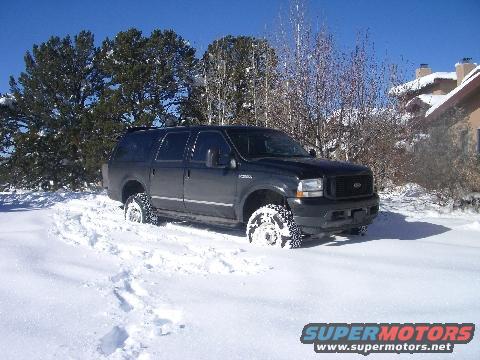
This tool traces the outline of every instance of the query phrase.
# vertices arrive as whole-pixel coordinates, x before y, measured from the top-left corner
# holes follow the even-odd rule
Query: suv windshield
[[[303,147],[290,137],[281,131],[269,130],[227,130],[228,134],[239,152],[245,158],[276,157],[310,157]]]

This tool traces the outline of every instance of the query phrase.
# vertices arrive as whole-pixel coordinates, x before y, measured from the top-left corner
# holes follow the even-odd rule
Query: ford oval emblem
[[[359,189],[362,185],[361,183],[357,182],[353,184],[353,186],[355,189]]]

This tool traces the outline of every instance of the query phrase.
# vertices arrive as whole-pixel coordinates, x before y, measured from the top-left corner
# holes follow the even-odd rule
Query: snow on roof
[[[471,77],[476,73],[480,71],[480,66],[476,66],[475,68],[466,75],[462,81],[462,83],[464,82]]]
[[[430,74],[408,82],[394,87],[390,89],[389,94],[398,96],[417,91],[421,89],[434,83],[436,80],[441,79],[456,80],[457,78],[456,72],[436,72],[431,74]]]
[[[407,107],[413,101],[418,98],[421,101],[426,104],[430,106],[432,106],[436,104],[444,99],[446,95],[434,94],[420,94],[411,100],[407,103]]]
[[[6,106],[12,109],[15,102],[15,101],[14,97],[10,94],[7,94],[3,96],[0,96],[0,105],[2,106]]]
[[[455,62],[455,67],[459,65],[462,65],[466,63],[461,62],[457,62],[456,64]],[[474,62],[473,64],[476,66],[477,66],[477,63]]]
[[[480,77],[480,67],[477,67],[468,74],[468,78],[467,76],[462,83],[446,95],[445,96],[442,100],[443,101],[438,102],[434,105],[426,112],[425,117],[427,117],[440,107],[443,104],[460,92],[469,84],[476,79]]]
[[[420,100],[429,105],[432,106],[443,100],[446,96],[447,95],[441,94],[422,94],[418,96]]]

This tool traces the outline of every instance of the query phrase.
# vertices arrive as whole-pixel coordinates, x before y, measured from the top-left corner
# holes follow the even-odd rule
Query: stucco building
[[[437,121],[441,121],[442,117],[451,116],[449,110],[454,109],[460,109],[466,118],[469,125],[468,133],[459,134],[465,147],[469,147],[472,140],[476,150],[480,155],[480,66],[472,62],[470,58],[465,58],[455,65],[455,71],[449,72],[433,72],[426,64],[422,64],[416,71],[416,79],[392,88],[390,94],[401,98],[413,121],[425,126],[433,125]]]

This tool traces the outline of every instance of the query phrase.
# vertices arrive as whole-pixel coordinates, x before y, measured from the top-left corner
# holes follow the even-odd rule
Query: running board
[[[238,227],[242,225],[238,220],[234,219],[229,219],[218,217],[203,215],[193,214],[169,210],[155,209],[158,216],[176,220],[188,221],[207,224],[220,226],[224,226],[229,228],[233,228]]]

